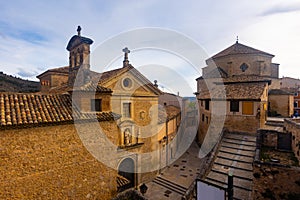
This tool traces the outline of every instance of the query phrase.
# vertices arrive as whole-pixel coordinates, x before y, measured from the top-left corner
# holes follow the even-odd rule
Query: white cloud
[[[17,0],[13,2],[5,1],[0,2],[0,62],[1,70],[16,76],[22,68],[22,72],[39,73],[48,68],[62,66],[68,64],[68,53],[65,48],[68,41],[76,32],[77,25],[82,25],[82,35],[90,37],[94,40],[92,50],[96,49],[99,44],[108,38],[121,32],[140,27],[162,27],[176,30],[190,36],[205,49],[210,56],[233,44],[237,35],[242,43],[276,55],[273,61],[281,63],[280,74],[299,78],[299,73],[296,69],[300,65],[298,57],[299,53],[300,33],[299,11],[297,1],[285,1],[281,0],[267,1],[236,1],[232,0],[218,1],[161,1],[157,0],[141,1],[61,1],[27,1]],[[37,36],[43,36],[43,40],[39,42],[30,42],[32,35],[25,35],[36,32]],[[172,62],[171,65],[177,66]]]

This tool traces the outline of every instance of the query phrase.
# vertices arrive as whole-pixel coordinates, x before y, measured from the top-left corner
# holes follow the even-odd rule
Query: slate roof
[[[70,95],[62,94],[58,95],[26,94],[0,94],[0,128],[17,127],[21,127],[33,125],[35,126],[39,124],[47,125],[58,123],[71,123],[75,120],[87,120],[96,118],[100,121],[108,121],[115,120],[121,116],[111,112],[106,112],[92,113],[81,113],[75,106],[72,110],[72,103]]]
[[[226,99],[231,100],[229,99],[242,100],[260,100],[263,93],[268,83],[266,82],[237,82],[235,83],[231,83],[222,85],[216,84],[212,87],[211,91],[207,90],[203,91],[199,93],[199,99],[224,99],[224,98],[226,94]]]
[[[254,48],[244,45],[240,43],[236,42],[236,43],[222,51],[211,57],[213,58],[213,59],[222,57],[230,55],[245,54],[259,54],[274,57],[274,55],[270,54],[260,50],[258,50]]]

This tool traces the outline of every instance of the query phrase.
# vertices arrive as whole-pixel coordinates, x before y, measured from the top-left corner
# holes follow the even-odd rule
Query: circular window
[[[131,88],[132,84],[132,80],[128,78],[125,78],[123,81],[123,86],[127,88]]]

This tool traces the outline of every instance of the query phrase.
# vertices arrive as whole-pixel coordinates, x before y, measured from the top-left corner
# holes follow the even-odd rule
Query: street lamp
[[[139,188],[140,188],[140,192],[142,193],[143,197],[144,195],[147,191],[148,188],[145,184],[144,182]]]

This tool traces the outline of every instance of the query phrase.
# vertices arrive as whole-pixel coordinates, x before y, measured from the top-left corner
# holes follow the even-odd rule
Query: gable
[[[113,95],[120,95],[129,94],[132,96],[156,96],[162,93],[157,87],[156,87],[145,77],[137,70],[134,67],[130,66],[129,67],[125,67],[114,70],[109,71],[102,74],[102,77],[100,77],[99,84],[104,87],[109,88],[113,91]]]

